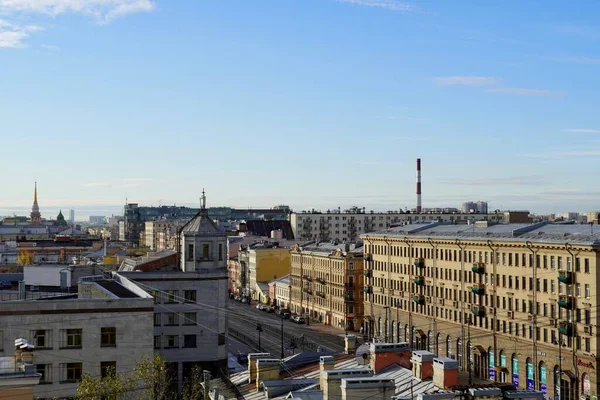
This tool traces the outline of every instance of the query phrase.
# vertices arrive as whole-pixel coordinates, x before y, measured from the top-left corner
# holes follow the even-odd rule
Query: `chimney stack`
[[[418,351],[413,351],[411,360],[412,364],[413,376],[421,380],[433,378],[433,361],[435,357],[435,354],[428,351],[420,350]]]
[[[272,358],[271,354],[269,353],[251,353],[247,355],[248,361],[248,366],[249,378],[248,383],[251,383],[255,381],[256,377],[256,364],[257,360],[262,359],[267,359]]]
[[[395,393],[396,386],[395,384],[395,380],[391,378],[383,378],[370,377],[366,378],[358,378],[342,379],[341,387],[342,395],[342,400],[365,399],[373,398],[387,400],[391,400]]]
[[[278,359],[257,359],[256,364],[256,390],[258,393],[262,389],[261,385],[263,381],[275,380],[279,379],[280,367],[281,361]]]
[[[433,360],[433,384],[439,388],[446,389],[458,385],[458,364],[456,360],[450,358],[444,357],[440,357]]]
[[[322,391],[326,383],[325,377],[323,373],[325,371],[326,371],[334,369],[335,365],[335,360],[333,356],[321,356],[320,359],[320,386]]]
[[[422,212],[421,191],[421,160],[419,157],[417,160],[416,185],[416,189],[417,201],[416,211],[417,213],[421,213]]]

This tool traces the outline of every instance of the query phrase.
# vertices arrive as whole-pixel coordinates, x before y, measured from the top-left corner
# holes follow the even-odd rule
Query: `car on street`
[[[249,303],[249,302],[247,298],[242,298],[241,301],[243,303]]]
[[[263,305],[259,303],[260,304],[258,304],[254,307],[259,310],[262,310]]]
[[[265,307],[264,311],[266,311],[268,313],[274,313],[274,308],[270,306],[266,306],[268,307]]]
[[[290,319],[291,315],[289,312],[285,312],[281,314],[282,318],[285,319]]]
[[[236,296],[235,295],[234,300],[239,302],[240,300],[241,302],[241,296],[237,295],[239,296]]]
[[[305,322],[304,318],[300,316],[294,316],[290,319],[294,322],[298,324],[304,324]]]

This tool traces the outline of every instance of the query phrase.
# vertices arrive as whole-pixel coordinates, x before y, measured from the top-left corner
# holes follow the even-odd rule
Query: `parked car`
[[[240,300],[241,302],[241,296],[237,295],[239,296],[236,296],[235,295],[234,300],[239,302]]]
[[[248,303],[249,305],[249,303],[248,299],[244,297],[244,298],[241,299],[242,304],[243,303]]]
[[[291,320],[296,323],[299,324],[304,324],[305,322],[304,318],[300,316],[296,315],[296,316],[291,317]]]
[[[264,310],[268,313],[274,313],[274,308],[271,306],[266,306]]]
[[[282,318],[285,319],[290,319],[291,314],[289,312],[285,312],[282,314]]]
[[[263,304],[259,303],[255,306],[256,309],[261,310],[262,310]]]

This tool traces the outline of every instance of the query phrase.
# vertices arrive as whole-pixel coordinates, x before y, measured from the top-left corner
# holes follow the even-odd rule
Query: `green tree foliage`
[[[34,255],[33,253],[29,251],[21,250],[18,255],[17,259],[17,263],[22,266],[34,264]]]
[[[186,378],[184,382],[183,393],[183,400],[196,400],[202,398],[203,394],[203,388],[201,384],[203,380],[203,374],[202,369],[198,366],[194,366],[192,370],[190,375]]]

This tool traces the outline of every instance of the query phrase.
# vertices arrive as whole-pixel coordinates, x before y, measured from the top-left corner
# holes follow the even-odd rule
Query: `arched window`
[[[378,319],[378,327],[377,336],[381,336],[382,334],[382,320],[380,316]]]
[[[471,342],[467,342],[466,353],[466,360],[465,369],[468,371],[472,366],[471,359],[472,361],[472,344]]]
[[[451,357],[452,353],[452,341],[451,336],[448,335],[446,341],[446,355],[447,357]]]
[[[412,346],[411,340],[410,339],[410,328],[408,324],[405,325],[404,336],[404,340],[407,342],[409,342],[409,345]],[[412,348],[411,346],[411,350],[412,350]]]
[[[518,389],[519,387],[519,365],[517,355],[513,352],[511,359],[512,382],[514,386]]]
[[[527,386],[527,390],[535,390],[535,386],[534,367],[532,360],[529,356],[526,360],[526,368]]]
[[[500,350],[499,355],[499,359],[501,370],[500,374],[499,375],[499,381],[503,383],[507,383],[507,376],[506,371],[507,365],[506,360],[506,356],[503,350]]]
[[[390,338],[390,342],[395,342],[396,332],[396,324],[394,320],[392,320],[391,323]]]
[[[435,348],[434,354],[439,355],[439,350],[440,340],[442,337],[441,333],[438,333],[436,337]]]
[[[540,361],[538,365],[539,388],[539,389],[545,393],[547,392],[547,377],[546,366],[544,361]]]
[[[591,384],[590,375],[586,373],[583,373],[582,378],[582,390],[583,394],[587,396],[591,395]]]
[[[559,365],[555,365],[554,369],[553,370],[553,379],[555,390],[555,394],[559,394],[560,392],[560,372]],[[554,396],[557,397],[559,396]]]
[[[400,321],[397,324],[397,342],[402,342],[402,325]]]

